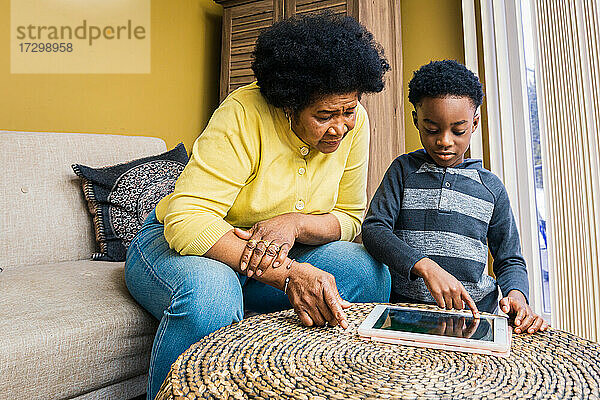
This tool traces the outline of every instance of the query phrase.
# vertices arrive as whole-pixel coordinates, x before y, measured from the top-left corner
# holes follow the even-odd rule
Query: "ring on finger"
[[[281,250],[281,246],[280,246],[275,243],[271,242],[268,247],[270,248],[274,248],[276,252],[279,252]]]
[[[250,239],[249,241],[248,239],[248,244],[252,246],[252,247],[256,247],[256,245],[257,245],[259,241],[255,239]]]

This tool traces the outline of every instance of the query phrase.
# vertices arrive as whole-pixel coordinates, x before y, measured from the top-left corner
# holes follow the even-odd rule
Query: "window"
[[[543,175],[542,170],[542,151],[540,137],[540,130],[535,70],[535,45],[531,22],[532,18],[531,10],[529,1],[521,1],[521,12],[522,32],[525,67],[525,74],[529,124],[530,129],[534,185],[534,192],[538,233],[538,240],[542,293],[542,309],[544,314],[551,314],[550,283],[550,271],[548,257],[548,236],[547,221],[548,215],[545,204]]]

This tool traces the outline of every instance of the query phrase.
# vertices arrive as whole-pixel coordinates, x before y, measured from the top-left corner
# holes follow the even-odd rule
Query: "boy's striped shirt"
[[[528,283],[525,263],[521,253],[518,233],[505,188],[496,176],[483,168],[480,160],[466,160],[455,168],[438,167],[423,149],[398,157],[391,165],[373,199],[363,226],[363,242],[373,257],[391,267],[393,290],[399,294],[421,302],[435,302],[422,279],[410,274],[415,263],[425,257],[432,259],[461,282],[476,302],[497,289],[498,284],[505,295],[512,289],[518,289],[528,298]],[[488,275],[486,269],[488,245],[494,259],[493,269],[498,282]]]

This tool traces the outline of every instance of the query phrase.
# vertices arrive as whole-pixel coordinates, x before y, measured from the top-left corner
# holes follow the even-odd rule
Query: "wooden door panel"
[[[280,7],[277,3],[283,0],[258,0],[252,2],[230,1],[224,1],[222,52],[222,65],[220,97],[222,101],[232,90],[256,80],[250,67],[252,55],[257,38],[262,30],[272,25],[280,11]]]
[[[239,47],[249,45],[254,45],[260,33],[259,29],[254,31],[247,31],[235,33],[232,33],[231,44],[232,47]]]
[[[249,3],[236,6],[231,8],[231,13],[233,19],[240,17],[251,17],[259,14],[268,13],[273,13],[274,8],[273,4],[273,0],[258,0]]]
[[[239,60],[243,60],[245,61],[250,60],[250,55],[254,49],[254,44],[250,44],[252,45],[245,45],[237,47],[232,47],[231,50],[231,56],[237,56]],[[229,65],[228,63],[229,67],[231,67],[230,63]]]
[[[250,69],[251,67],[251,60],[244,58],[243,58],[239,61],[235,61],[233,57],[232,56],[231,63],[231,68],[234,69]]]
[[[234,19],[232,22],[232,34],[242,34],[250,32],[258,32],[265,28],[271,26],[273,22],[272,17],[258,20],[250,20],[247,22],[240,23],[238,20]],[[266,14],[260,14],[261,17]]]
[[[301,14],[317,12],[330,11],[336,14],[347,14],[347,0],[320,0],[316,1],[304,0],[296,0],[296,7],[295,14]]]
[[[231,72],[231,76],[232,78],[237,77],[249,76],[253,76],[253,72],[252,69],[249,68],[245,69],[236,69],[232,68]]]
[[[235,13],[235,15],[232,19],[232,25],[241,26],[246,24],[250,24],[259,22],[264,21],[272,21],[273,17],[273,10],[265,10],[267,11],[262,10],[262,11],[258,13],[246,14]]]

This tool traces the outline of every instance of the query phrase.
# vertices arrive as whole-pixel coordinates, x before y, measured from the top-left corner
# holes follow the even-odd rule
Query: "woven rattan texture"
[[[600,345],[561,331],[553,330],[532,335],[514,335],[510,358],[505,358],[369,342],[359,339],[356,332],[358,326],[374,306],[367,304],[355,304],[347,312],[351,325],[347,331],[337,328],[304,328],[291,310],[253,317],[219,330],[190,347],[174,364],[158,395],[157,400],[193,398],[210,399],[384,399],[521,399],[532,398],[567,399],[574,398],[599,399],[600,373]]]

